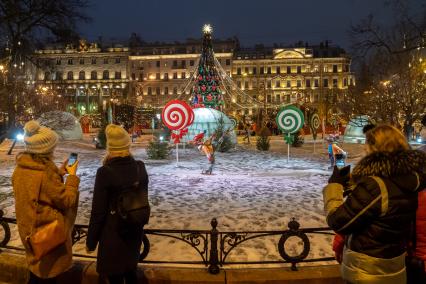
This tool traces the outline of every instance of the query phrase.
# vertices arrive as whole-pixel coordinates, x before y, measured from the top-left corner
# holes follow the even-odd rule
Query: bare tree
[[[8,72],[5,80],[3,86],[7,91],[0,92],[3,97],[5,94],[9,97],[2,100],[8,103],[4,108],[8,112],[9,118],[9,127],[14,125],[18,102],[21,100],[22,90],[18,91],[17,82],[25,80],[25,70],[24,66],[38,41],[48,36],[52,37],[59,42],[69,42],[77,39],[76,23],[90,20],[82,11],[88,6],[89,0],[0,0],[0,43],[4,43],[4,46],[0,46],[0,58]]]
[[[379,24],[372,15],[360,23],[351,27],[351,34],[353,42],[352,46],[354,57],[365,62],[369,70],[369,77],[359,81],[365,86],[363,90],[357,90],[370,95],[364,111],[378,121],[399,125],[403,124],[406,135],[410,136],[413,123],[424,115],[426,109],[425,78],[426,67],[425,63],[426,47],[426,7],[422,6],[422,13],[412,12],[409,5],[411,1],[397,0],[387,1],[385,8],[393,9],[394,17],[393,25],[385,27]]]

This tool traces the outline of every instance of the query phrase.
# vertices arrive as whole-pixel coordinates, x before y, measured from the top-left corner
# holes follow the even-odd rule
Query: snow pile
[[[38,120],[41,125],[48,127],[53,130],[59,135],[61,139],[66,140],[77,140],[82,139],[82,130],[81,126],[76,117],[71,114],[71,113],[59,111],[53,111],[47,112],[42,114]]]

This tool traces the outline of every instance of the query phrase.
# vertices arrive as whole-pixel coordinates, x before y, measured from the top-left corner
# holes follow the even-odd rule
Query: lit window
[[[323,87],[328,87],[328,79],[323,79]]]

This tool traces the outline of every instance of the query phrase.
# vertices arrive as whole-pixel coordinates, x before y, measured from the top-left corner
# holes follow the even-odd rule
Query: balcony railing
[[[288,224],[288,230],[266,231],[219,231],[217,228],[218,222],[214,217],[211,221],[211,230],[178,230],[156,229],[144,229],[141,252],[139,259],[141,263],[158,263],[181,264],[197,264],[206,265],[210,274],[217,274],[223,266],[236,264],[241,265],[246,265],[255,264],[259,265],[278,264],[291,264],[291,269],[295,271],[299,263],[313,262],[334,261],[334,256],[315,258],[308,258],[311,248],[309,235],[335,235],[329,228],[300,228],[300,224],[293,218]],[[245,242],[255,239],[275,236],[280,236],[277,247],[281,259],[264,261],[231,261],[227,258],[235,248],[244,246]],[[150,260],[146,259],[150,251],[150,236],[156,236],[178,240],[186,244],[195,251],[198,256],[199,260],[167,261],[162,259]],[[3,212],[0,209],[0,248],[5,248],[19,250],[24,250],[20,247],[8,246],[11,236],[10,224],[16,224],[16,219],[3,216]],[[297,255],[290,255],[286,250],[285,244],[288,239],[294,237],[299,238],[303,245],[303,250]],[[84,225],[76,224],[72,233],[73,245],[86,238],[87,234],[88,225]],[[78,257],[95,258],[94,256],[87,255],[73,254]]]

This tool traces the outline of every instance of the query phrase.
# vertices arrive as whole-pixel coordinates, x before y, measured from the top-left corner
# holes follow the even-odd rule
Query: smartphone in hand
[[[76,153],[71,153],[68,160],[68,166],[70,167],[75,164],[76,160],[77,162],[78,154]]]

